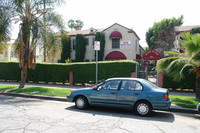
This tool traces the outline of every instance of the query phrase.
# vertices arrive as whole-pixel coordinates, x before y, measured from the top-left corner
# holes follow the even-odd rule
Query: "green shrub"
[[[20,74],[21,76],[21,71],[19,67],[19,64],[15,62],[0,62],[0,79],[7,80],[15,80],[20,81],[20,76],[21,78]]]
[[[76,62],[83,62],[84,60],[86,48],[85,39],[84,40],[84,35],[80,34],[77,34],[76,37],[76,43],[75,54],[75,58]]]
[[[167,88],[178,89],[193,89],[193,91],[196,87],[196,78],[195,73],[189,73],[187,70],[184,72],[185,78],[178,82],[173,81],[173,80],[165,71],[163,74],[163,88]]]
[[[65,83],[69,81],[69,71],[73,71],[73,79],[74,83],[85,83],[91,81],[95,81],[96,73],[96,64],[95,62],[91,62],[87,63],[83,62],[85,63],[71,63],[67,64],[61,63],[37,63],[36,67],[34,70],[28,69],[28,72],[27,81],[40,82],[60,82]],[[129,77],[131,76],[131,72],[135,72],[135,68],[136,62],[132,61],[127,61],[123,60],[125,61],[106,61],[98,62],[98,73],[99,80],[104,80],[108,78],[115,77]],[[17,80],[19,81],[21,77],[20,73],[20,69],[18,63],[16,62],[0,62],[0,80]]]

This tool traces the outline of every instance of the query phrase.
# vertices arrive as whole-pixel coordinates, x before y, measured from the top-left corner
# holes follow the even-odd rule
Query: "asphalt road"
[[[62,102],[43,100],[24,98],[5,96],[0,96],[0,133],[40,133],[59,133],[63,132],[70,133],[96,133],[108,132],[119,133],[140,133],[144,132],[157,133],[200,133],[200,114],[182,113],[177,113],[165,111],[156,111],[149,117],[140,117],[134,114],[132,111],[128,110],[108,108],[92,107],[87,110],[80,110],[76,109],[73,103]]]

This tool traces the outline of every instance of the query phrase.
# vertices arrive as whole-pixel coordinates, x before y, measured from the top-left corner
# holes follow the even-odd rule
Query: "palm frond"
[[[165,56],[171,56],[180,55],[181,53],[180,52],[176,50],[171,50],[173,51],[164,51]]]
[[[200,50],[197,52],[196,52],[192,58],[192,60],[193,60],[195,64],[198,64],[196,65],[200,67]]]
[[[165,71],[172,61],[173,62],[175,60],[179,59],[179,57],[166,57],[168,58],[163,58],[159,60],[158,60],[156,68],[158,71]]]
[[[60,31],[64,31],[65,27],[64,20],[63,22],[62,16],[54,12],[49,12],[48,14],[47,12],[46,19],[47,24],[48,22],[47,26],[52,26],[60,30]]]
[[[183,77],[184,79],[184,73],[183,73],[185,69],[189,67],[189,66],[193,66],[191,62],[191,59],[189,58],[180,58],[178,59],[177,59],[171,62],[168,66],[166,70],[169,74],[172,78],[173,76],[174,81],[180,81]]]
[[[198,34],[189,35],[191,34],[189,33],[183,33],[180,35],[182,39],[179,40],[179,44],[181,48],[185,51],[186,55],[190,57],[194,55],[200,48],[200,35]]]

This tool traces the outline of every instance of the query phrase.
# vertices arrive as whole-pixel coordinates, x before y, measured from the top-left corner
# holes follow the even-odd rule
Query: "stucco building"
[[[105,41],[104,60],[118,60],[122,59],[127,60],[136,60],[136,55],[141,55],[141,57],[144,53],[144,50],[140,45],[139,43],[140,39],[134,30],[130,29],[119,24],[116,23],[105,29],[100,29],[90,28],[89,30],[85,30],[73,31],[66,33],[70,36],[71,44],[71,49],[72,47],[71,54],[71,62],[74,62],[75,60],[75,49],[76,41],[75,43],[76,35],[78,34],[82,34],[84,35],[86,44],[85,61],[88,62],[94,61],[94,53],[95,55],[94,46],[95,36],[96,32],[103,32],[105,35]]]

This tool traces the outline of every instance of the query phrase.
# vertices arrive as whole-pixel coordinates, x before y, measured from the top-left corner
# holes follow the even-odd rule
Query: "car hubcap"
[[[81,98],[77,99],[77,103],[76,101],[78,107],[81,108],[84,106],[84,100]]]
[[[148,113],[149,109],[147,105],[143,103],[141,104],[139,104],[137,108],[137,109],[139,113],[140,114],[144,115]]]

